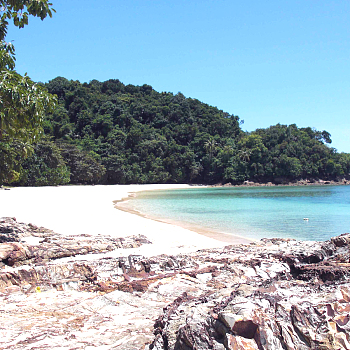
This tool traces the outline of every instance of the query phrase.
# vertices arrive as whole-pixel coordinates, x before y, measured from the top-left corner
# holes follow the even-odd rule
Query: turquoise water
[[[265,237],[288,237],[303,240],[326,240],[334,236],[350,231],[350,186],[316,186],[288,187],[278,186],[276,187],[262,187],[246,188],[242,187],[206,188],[194,188],[174,190],[144,192],[137,195],[131,202],[133,208],[151,217],[199,226],[215,231],[223,232],[258,239]]]

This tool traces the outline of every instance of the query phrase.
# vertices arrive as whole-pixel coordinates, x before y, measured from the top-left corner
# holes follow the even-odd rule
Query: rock
[[[349,246],[350,242],[350,234],[348,233],[346,233],[339,236],[335,237],[332,238],[331,241],[336,247],[340,247]]]
[[[255,186],[256,185],[255,182],[249,181],[247,180],[243,182],[243,185],[248,186]]]
[[[229,333],[226,337],[225,342],[225,348],[229,350],[259,350],[255,341],[254,340],[248,339],[238,336],[234,336],[230,334]]]
[[[230,246],[180,255],[162,255],[149,258],[139,255],[131,255],[124,257],[110,257],[102,254],[112,249],[120,249],[149,242],[146,237],[134,236],[123,239],[102,236],[92,237],[85,235],[63,237],[45,229],[20,223],[12,219],[3,219],[3,231],[16,232],[16,241],[6,241],[0,245],[0,313],[1,323],[7,327],[0,328],[0,348],[14,349],[81,349],[94,348],[131,350],[136,349],[177,350],[200,349],[253,349],[265,350],[350,349],[350,262],[350,234],[345,234],[325,242],[301,242],[289,239],[267,239],[247,245]],[[95,259],[93,254],[85,259],[85,253],[101,253]],[[72,259],[77,253],[81,256],[80,260]]]
[[[143,235],[136,235],[123,238],[114,238],[100,235],[98,236],[92,236],[83,234],[71,236],[65,236],[57,234],[50,230],[30,224],[18,223],[15,218],[2,218],[0,222],[0,242],[9,242],[5,245],[0,243],[0,259],[1,263],[9,266],[16,266],[26,264],[53,260],[71,256],[101,253],[118,249],[136,248],[144,244],[152,243]]]
[[[203,313],[199,319],[194,317],[193,308],[198,309],[199,298],[177,302],[176,309],[172,308],[172,315],[181,313],[181,319],[167,314],[166,319],[160,317],[156,324],[162,324],[162,339],[177,338],[162,349],[180,349],[195,348],[201,344],[201,349],[211,349],[221,345],[228,349],[348,349],[349,334],[346,327],[350,322],[346,309],[350,311],[350,297],[347,279],[349,275],[349,267],[342,262],[348,253],[343,250],[344,246],[349,247],[343,235],[341,244],[336,244],[337,238],[327,242],[299,242],[291,240],[266,240],[262,243],[243,247],[226,247],[224,251],[220,250],[201,251],[196,254],[196,260],[222,264],[219,276],[213,276],[213,280],[225,279],[231,294],[222,298],[222,289],[206,295],[205,301],[208,311]],[[223,256],[231,256],[231,262],[235,264],[234,271]],[[337,309],[338,300],[343,300],[345,309]],[[306,278],[306,271],[313,277]],[[336,314],[336,308],[343,316]],[[324,283],[332,280],[332,284]],[[201,310],[205,309],[201,303]],[[197,329],[201,330],[199,335]],[[249,271],[253,269],[255,273]]]
[[[17,223],[16,218],[3,218],[1,219],[0,220],[0,243],[11,242],[19,242],[21,238],[27,236],[25,235],[29,235],[26,231],[26,229],[27,225],[19,223]]]

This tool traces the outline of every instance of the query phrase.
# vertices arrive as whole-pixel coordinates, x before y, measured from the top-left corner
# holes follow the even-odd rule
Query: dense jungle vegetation
[[[158,92],[148,85],[139,86],[125,85],[118,80],[98,81],[93,79],[89,84],[58,77],[45,84],[40,84],[40,88],[46,88],[48,92],[57,96],[56,108],[46,114],[42,127],[45,134],[31,146],[32,150],[21,147],[16,138],[0,138],[0,184],[31,186],[68,184],[99,184],[160,183],[241,183],[246,180],[262,182],[283,182],[306,178],[336,179],[350,174],[350,154],[339,153],[328,145],[331,141],[328,131],[318,131],[311,128],[299,128],[295,125],[277,125],[247,133],[242,131],[239,118],[192,98],[187,98],[181,93]]]

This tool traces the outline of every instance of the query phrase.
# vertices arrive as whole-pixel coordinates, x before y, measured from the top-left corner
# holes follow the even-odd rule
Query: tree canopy
[[[244,181],[272,182],[283,183],[303,178],[314,179],[335,179],[348,175],[350,168],[350,154],[340,153],[330,147],[330,134],[326,131],[318,131],[309,127],[300,129],[295,125],[276,125],[248,133],[242,131],[238,117],[230,114],[192,98],[186,98],[182,93],[157,92],[149,85],[136,86],[124,84],[115,78],[101,83],[95,79],[87,84],[58,77],[45,84],[49,92],[57,95],[58,106],[46,115],[43,125],[46,136],[51,138],[53,142],[36,143],[34,156],[18,167],[18,184],[27,185],[32,183],[28,174],[33,174],[44,184],[44,177],[55,179],[55,183],[102,183],[106,184],[129,183],[224,183],[229,182],[238,184]],[[44,163],[38,160],[44,156]],[[53,155],[56,161],[49,160]]]

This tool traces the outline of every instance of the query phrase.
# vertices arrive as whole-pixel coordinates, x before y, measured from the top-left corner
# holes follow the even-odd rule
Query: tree
[[[52,17],[52,4],[45,0],[0,0],[0,135],[1,151],[6,152],[6,145],[16,142],[18,151],[15,156],[11,151],[11,158],[9,152],[4,156],[0,156],[4,161],[1,165],[0,171],[2,179],[9,179],[13,177],[13,159],[23,154],[30,153],[31,149],[30,144],[37,140],[42,131],[42,125],[44,114],[55,106],[55,98],[47,92],[43,85],[34,83],[26,74],[22,76],[15,71],[15,50],[13,45],[5,41],[8,26],[11,19],[16,27],[21,28],[28,24],[28,16],[40,17],[42,20],[48,16]],[[5,159],[12,159],[11,161],[5,161]]]
[[[211,138],[206,142],[204,146],[205,146],[206,152],[208,153],[209,159],[210,160],[211,160],[213,156],[217,146],[217,144],[215,140]]]
[[[59,149],[56,144],[48,140],[43,139],[35,145],[33,154],[22,162],[21,166],[22,166],[20,177],[20,184],[26,186],[37,186],[60,185],[68,184],[70,180],[70,174]]]
[[[12,19],[15,26],[22,28],[28,24],[28,16],[40,17],[42,20],[48,16],[52,17],[52,4],[45,0],[1,0],[0,3],[0,76],[0,140],[4,134],[11,137],[20,139],[26,141],[34,141],[41,131],[41,125],[45,111],[54,106],[54,100],[53,96],[47,93],[46,89],[42,86],[33,82],[26,74],[22,76],[15,71],[15,50],[12,43],[6,43],[5,40],[9,23],[8,20]]]
[[[21,161],[26,155],[26,148],[23,147],[22,143],[15,140],[11,141],[7,140],[6,141],[2,140],[4,141],[0,141],[0,184],[10,184],[19,180],[21,171],[22,169],[21,165]]]
[[[249,162],[251,153],[251,150],[246,149],[242,149],[238,152],[240,159],[241,159],[246,162]]]
[[[63,143],[59,144],[62,157],[70,171],[70,183],[75,184],[96,184],[100,182],[106,173],[106,169],[88,153],[80,150],[79,148],[74,145]]]
[[[22,76],[14,71],[2,66],[0,57],[0,141],[4,135],[31,143],[35,141],[42,132],[42,124],[45,111],[49,111],[54,105],[54,97],[48,94],[44,88],[36,84],[26,75]]]

